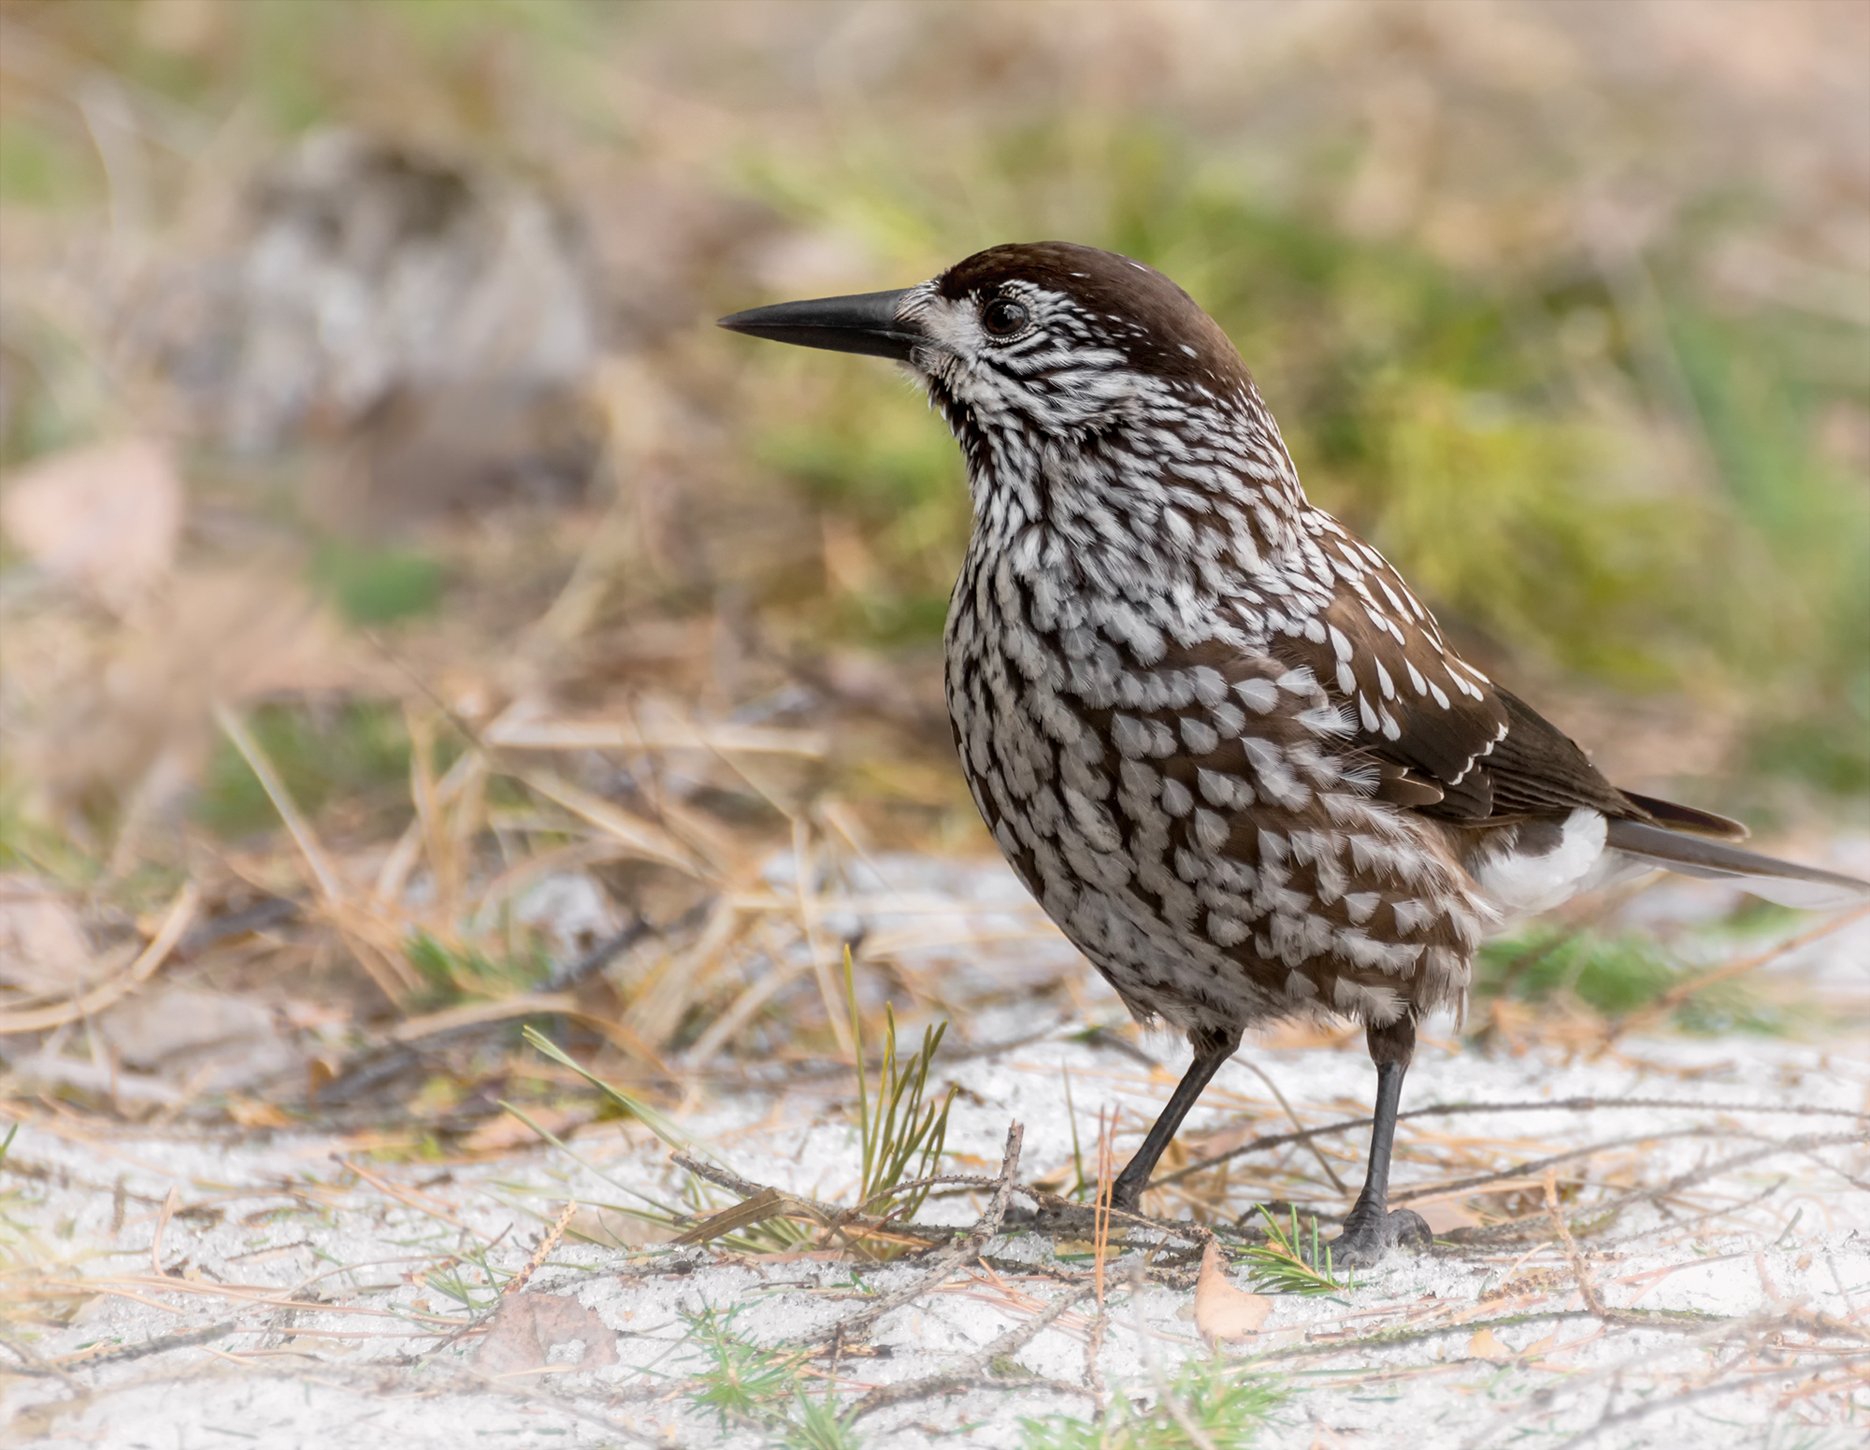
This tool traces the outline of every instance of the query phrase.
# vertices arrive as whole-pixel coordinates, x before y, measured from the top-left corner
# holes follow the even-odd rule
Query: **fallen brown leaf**
[[[1228,1280],[1218,1247],[1211,1239],[1204,1249],[1197,1279],[1194,1301],[1194,1318],[1197,1329],[1210,1344],[1243,1339],[1259,1332],[1272,1311],[1272,1302],[1268,1297],[1238,1289]]]
[[[1451,1199],[1440,1199],[1413,1205],[1427,1223],[1432,1233],[1438,1236],[1459,1228],[1479,1226],[1483,1220],[1464,1201]]]
[[[505,1299],[496,1310],[491,1327],[474,1351],[474,1363],[482,1372],[496,1376],[526,1374],[550,1368],[589,1370],[618,1363],[614,1334],[594,1312],[569,1296],[524,1292]]]
[[[1470,1357],[1497,1362],[1514,1358],[1514,1352],[1498,1340],[1491,1328],[1483,1327],[1475,1332],[1470,1338],[1467,1349]]]

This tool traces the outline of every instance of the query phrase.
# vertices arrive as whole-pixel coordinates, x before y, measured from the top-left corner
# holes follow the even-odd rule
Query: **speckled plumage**
[[[1137,1015],[1180,1027],[1195,1047],[1195,1065],[1117,1185],[1118,1201],[1131,1204],[1199,1090],[1253,1024],[1293,1014],[1341,1014],[1364,1023],[1380,1080],[1370,1177],[1340,1241],[1340,1258],[1370,1259],[1399,1238],[1424,1238],[1419,1219],[1385,1212],[1389,1140],[1419,1016],[1464,1005],[1472,956],[1484,933],[1503,919],[1547,908],[1636,860],[1764,879],[1767,890],[1862,886],[1736,850],[1734,822],[1617,790],[1566,736],[1451,650],[1432,616],[1383,556],[1307,500],[1272,417],[1226,335],[1170,280],[1132,260],[1067,243],[996,246],[905,292],[758,309],[725,325],[784,340],[891,355],[910,364],[959,441],[967,465],[975,525],[950,606],[945,639],[947,701],[967,782],[995,840],[1042,906]]]

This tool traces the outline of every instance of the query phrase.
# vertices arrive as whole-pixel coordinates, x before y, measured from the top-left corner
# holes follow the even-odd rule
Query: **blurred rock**
[[[232,1090],[273,1076],[292,1068],[301,1056],[284,1037],[270,1009],[233,994],[179,986],[140,990],[98,1018],[94,1026],[125,1069],[160,1077],[195,1090]]]
[[[327,521],[367,525],[523,494],[576,492],[598,456],[596,430],[586,420],[582,391],[599,353],[599,304],[583,241],[568,214],[534,186],[471,165],[348,130],[316,131],[254,180],[242,204],[241,235],[218,278],[197,289],[192,306],[172,307],[164,328],[167,370],[185,394],[203,432],[240,451],[265,455],[310,442],[341,445],[342,477],[325,500]]]
[[[313,515],[340,529],[354,523],[389,525],[440,515],[473,513],[502,503],[553,504],[575,500],[591,476],[602,439],[596,414],[569,390],[518,390],[499,381],[482,379],[396,389],[356,422],[347,448],[309,506]]]
[[[555,960],[568,961],[588,951],[617,932],[621,924],[617,911],[601,887],[583,873],[557,872],[539,879],[520,894],[513,907],[516,922],[543,933]]]

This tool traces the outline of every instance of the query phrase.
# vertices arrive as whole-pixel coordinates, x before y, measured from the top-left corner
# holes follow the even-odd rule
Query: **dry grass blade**
[[[707,877],[708,871],[688,848],[662,827],[639,817],[549,771],[526,769],[514,773],[527,787],[579,818],[625,850],[643,860],[671,867],[693,877]]]
[[[882,1258],[893,1252],[927,1250],[931,1240],[894,1229],[849,1210],[837,1210],[768,1185],[742,1200],[703,1219],[670,1240],[672,1246],[688,1246],[730,1239],[729,1248],[753,1252],[788,1252],[834,1239],[862,1251],[869,1258]],[[715,1181],[703,1165],[677,1158],[698,1177]]]
[[[1113,1146],[1115,1119],[1100,1109],[1097,1148],[1097,1178],[1094,1208],[1094,1282],[1096,1303],[1101,1311],[1105,1303],[1106,1291],[1106,1278],[1114,1187],[1116,1173]]]
[[[337,874],[315,833],[272,764],[239,715],[218,700],[213,707],[215,721],[262,787],[298,850],[321,896],[328,906],[335,906],[343,897],[342,887]]]
[[[776,1188],[767,1186],[749,1198],[711,1215],[671,1240],[671,1245],[684,1246],[705,1243],[764,1224],[776,1218],[796,1216],[810,1210],[808,1205]]]
[[[380,923],[361,917],[349,908],[341,879],[313,829],[267,755],[239,715],[218,700],[213,705],[214,720],[261,787],[292,840],[334,925],[350,946],[357,960],[390,1002],[399,1003],[405,995],[419,985],[417,975],[395,944],[381,940],[387,933]],[[399,929],[389,929],[387,935],[400,938]]]

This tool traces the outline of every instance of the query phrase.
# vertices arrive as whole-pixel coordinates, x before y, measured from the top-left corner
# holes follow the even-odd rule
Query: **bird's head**
[[[977,253],[925,283],[905,289],[781,304],[734,314],[720,323],[730,330],[813,347],[885,356],[907,364],[922,379],[957,431],[975,427],[990,435],[1012,430],[1050,441],[1231,403],[1251,389],[1246,372],[1226,335],[1181,288],[1153,268],[1114,253],[1067,242],[1000,245]]]
[[[1044,521],[1069,550],[1124,554],[1159,578],[1189,561],[1224,554],[1248,562],[1289,539],[1286,521],[1306,506],[1284,445],[1231,341],[1188,295],[1160,272],[1120,255],[1066,242],[999,245],[971,256],[929,281],[903,290],[780,304],[734,314],[720,323],[731,330],[812,347],[884,356],[906,364],[920,379],[957,438],[968,464],[979,538],[1009,538],[1027,523]]]

